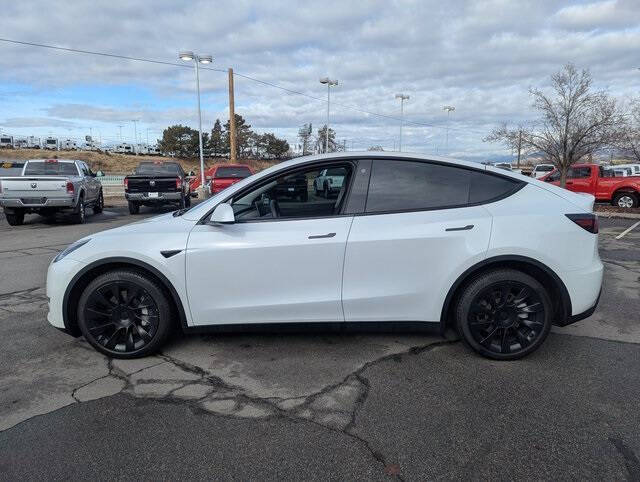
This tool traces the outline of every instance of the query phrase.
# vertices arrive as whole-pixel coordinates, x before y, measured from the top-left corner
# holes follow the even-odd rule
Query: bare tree
[[[640,163],[640,98],[632,98],[629,103],[629,111],[622,124],[619,134],[615,140],[614,146],[619,150],[622,155],[635,161]]]
[[[522,144],[546,155],[548,159],[560,172],[560,183],[564,188],[568,171],[571,165],[585,158],[589,158],[600,149],[613,144],[619,135],[621,120],[615,100],[603,91],[593,91],[591,74],[586,70],[578,71],[573,64],[569,63],[551,77],[552,94],[548,94],[539,89],[529,89],[533,100],[533,107],[542,115],[536,125],[529,131],[522,131]],[[513,130],[498,128],[491,139],[506,142],[513,142]]]
[[[520,168],[521,156],[530,149],[526,143],[526,139],[530,132],[521,124],[514,129],[510,129],[506,123],[503,123],[502,125],[493,129],[483,140],[485,142],[500,142],[517,153],[517,168]]]

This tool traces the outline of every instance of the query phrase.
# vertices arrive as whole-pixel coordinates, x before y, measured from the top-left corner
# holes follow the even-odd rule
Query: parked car
[[[216,194],[245,178],[252,175],[253,173],[249,166],[241,164],[224,164],[215,166],[209,171],[205,173],[208,180],[210,177],[210,194]]]
[[[611,176],[608,168],[594,164],[574,164],[569,170],[567,175],[566,188],[571,191],[592,194],[597,201],[609,202],[613,205],[626,208],[638,207],[640,200],[640,176]],[[560,171],[555,170],[539,180],[556,185],[560,185]]]
[[[548,174],[554,170],[556,167],[552,164],[536,164],[531,173],[531,177],[538,179]]]
[[[111,357],[132,358],[150,354],[160,348],[174,325],[189,333],[215,329],[215,325],[282,323],[385,323],[422,322],[441,329],[456,327],[468,345],[484,356],[499,359],[516,359],[535,351],[545,341],[552,324],[567,325],[591,315],[598,302],[604,268],[598,254],[598,221],[592,211],[594,198],[481,164],[408,154],[377,152],[344,153],[305,157],[283,162],[237,183],[195,207],[91,235],[72,244],[54,259],[47,274],[48,320],[54,326],[75,336],[83,335],[97,350]],[[274,187],[293,175],[313,179],[324,169],[343,168],[347,174],[340,192],[332,201],[309,195],[306,202],[286,203]]]
[[[346,169],[339,167],[338,168],[334,168],[322,170],[313,182],[314,190],[316,195],[321,195],[327,199],[332,195],[338,193],[342,188],[344,180],[346,176]]]
[[[174,204],[181,208],[189,207],[191,203],[191,194],[188,176],[184,172],[181,165],[175,162],[155,162],[141,162],[132,175],[126,176],[124,180],[124,188],[130,214],[138,214],[141,206],[157,206],[167,204]]]
[[[630,175],[640,176],[640,164],[636,163],[637,164],[622,164],[610,166],[614,168],[614,169],[621,168],[629,169],[630,171]]]
[[[70,212],[74,223],[85,223],[85,209],[90,206],[95,214],[102,212],[104,204],[102,186],[86,163],[78,160],[68,160],[48,159],[46,160],[29,160],[25,162],[21,175],[17,177],[6,177],[0,179],[0,206],[2,206],[8,223],[13,226],[23,224],[25,214],[36,213],[45,216],[52,216],[59,212]]]
[[[306,173],[294,173],[280,179],[273,187],[271,191],[276,196],[282,201],[287,200],[299,200],[302,202],[307,202],[309,189],[308,190],[309,181]]]

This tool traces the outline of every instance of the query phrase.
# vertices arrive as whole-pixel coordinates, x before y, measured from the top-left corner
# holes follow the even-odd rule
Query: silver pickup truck
[[[77,160],[46,159],[25,161],[21,176],[0,178],[0,204],[3,208],[8,223],[13,226],[22,224],[26,213],[36,213],[47,217],[54,216],[57,212],[64,211],[71,213],[72,218],[75,223],[85,223],[85,207],[91,207],[94,213],[102,212],[104,203],[101,184],[85,162]]]

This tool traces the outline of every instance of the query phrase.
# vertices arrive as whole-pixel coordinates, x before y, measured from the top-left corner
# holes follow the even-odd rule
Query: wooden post
[[[236,149],[236,130],[235,121],[234,98],[234,88],[233,69],[229,67],[228,71],[229,81],[229,104],[230,138],[230,161],[235,163],[237,150]]]

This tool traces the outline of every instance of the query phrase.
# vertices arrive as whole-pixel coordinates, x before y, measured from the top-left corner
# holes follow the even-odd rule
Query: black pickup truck
[[[180,208],[190,207],[191,203],[190,181],[191,177],[186,175],[179,163],[171,162],[141,162],[132,175],[126,176],[124,180],[125,196],[128,202],[129,212],[137,215],[141,206],[156,206],[166,204],[174,204]]]

